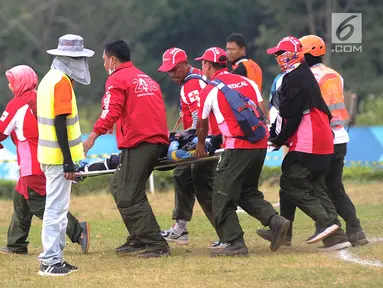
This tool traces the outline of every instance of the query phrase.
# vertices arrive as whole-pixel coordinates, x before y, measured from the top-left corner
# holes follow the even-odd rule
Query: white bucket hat
[[[83,38],[80,36],[72,34],[67,34],[59,38],[58,44],[58,48],[56,49],[47,50],[46,52],[49,54],[57,56],[78,57],[92,57],[95,53],[94,51],[87,49],[84,48],[83,42]]]

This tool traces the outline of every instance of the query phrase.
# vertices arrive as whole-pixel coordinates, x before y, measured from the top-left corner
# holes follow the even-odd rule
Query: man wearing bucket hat
[[[39,275],[46,276],[63,276],[78,270],[78,268],[66,262],[63,256],[63,250],[65,246],[65,235],[68,221],[67,216],[70,202],[71,182],[75,177],[74,161],[79,161],[84,157],[76,98],[73,88],[73,81],[86,85],[90,84],[90,76],[87,58],[92,57],[95,52],[84,48],[83,38],[77,35],[68,34],[59,38],[57,49],[48,50],[47,53],[54,56],[50,71],[44,77],[38,87],[37,96],[37,110],[39,137],[38,144],[38,160],[46,177],[46,203],[43,221],[42,236],[43,252],[39,255],[40,265]]]
[[[189,165],[180,165],[175,168],[173,173],[175,196],[175,207],[173,211],[173,219],[177,221],[171,228],[162,232],[163,237],[167,240],[182,245],[188,244],[188,239],[187,222],[191,220],[195,201],[197,199],[205,214],[213,226],[212,200],[213,178],[213,172],[216,167],[216,161],[208,161]],[[198,109],[200,104],[199,93],[206,85],[204,81],[196,79],[185,80],[188,75],[195,74],[202,75],[202,71],[192,66],[188,63],[187,55],[185,51],[179,48],[173,47],[164,52],[161,65],[158,70],[167,73],[174,83],[179,84],[181,88],[180,93],[180,98],[182,117],[184,129],[195,129],[198,118]],[[212,129],[211,134],[216,135],[220,134],[217,125],[211,125]]]
[[[280,183],[280,197],[281,215],[293,222],[295,210],[290,207],[296,206],[315,221],[316,227],[315,233],[305,241],[309,244],[315,243],[333,235],[339,240],[336,246],[330,249],[340,249],[350,246],[340,225],[334,205],[328,197],[324,183],[326,170],[329,166],[333,147],[333,137],[330,126],[331,113],[323,99],[317,82],[309,67],[303,60],[302,45],[298,39],[290,36],[284,38],[274,47],[267,50],[267,54],[273,54],[283,73],[283,80],[278,94],[279,100],[279,113],[282,118],[283,125],[277,129],[280,133],[273,133],[274,137],[269,140],[273,146],[281,146],[288,142],[289,150],[283,161]],[[256,230],[260,236],[267,239],[267,232],[263,230]],[[290,225],[288,237],[288,242],[291,241],[292,229]]]

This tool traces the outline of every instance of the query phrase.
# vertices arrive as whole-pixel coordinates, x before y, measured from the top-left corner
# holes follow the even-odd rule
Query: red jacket
[[[263,139],[256,143],[252,143],[246,140],[235,138],[238,136],[243,136],[244,134],[240,127],[230,106],[224,94],[211,84],[208,84],[200,93],[200,100],[199,119],[209,119],[209,122],[215,118],[219,128],[224,138],[224,149],[263,149],[267,148],[267,134]],[[226,68],[217,72],[211,79],[219,79],[230,88],[238,91],[243,95],[251,99],[257,104],[263,100],[258,88],[254,81],[240,75],[228,73]]]
[[[120,65],[108,78],[106,82],[106,91],[102,101],[102,114],[95,124],[93,130],[97,135],[106,134],[116,122],[116,133],[118,149],[132,148],[143,142],[168,144],[168,131],[166,117],[166,112],[161,90],[159,84],[143,72],[138,69],[131,62],[127,62]]]
[[[19,65],[7,71],[6,76],[8,80],[12,85],[14,89],[14,97],[9,102],[5,110],[0,118],[0,142],[10,136],[16,147],[20,176],[16,187],[16,191],[23,195],[25,199],[29,199],[28,191],[28,187],[32,189],[42,196],[46,194],[45,187],[46,180],[44,174],[40,168],[40,165],[37,159],[38,133],[38,127],[36,115],[36,101],[37,97],[35,89],[38,81],[37,76],[34,71],[30,67],[23,65]]]

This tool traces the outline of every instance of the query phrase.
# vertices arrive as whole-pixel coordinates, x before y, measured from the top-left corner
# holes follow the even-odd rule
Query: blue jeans
[[[52,265],[64,262],[63,254],[63,250],[65,246],[67,223],[68,224],[67,216],[69,208],[71,187],[72,182],[65,179],[62,165],[50,165],[42,164],[41,167],[46,177],[46,202],[43,220],[42,235],[43,252],[38,256],[41,263],[45,265]]]

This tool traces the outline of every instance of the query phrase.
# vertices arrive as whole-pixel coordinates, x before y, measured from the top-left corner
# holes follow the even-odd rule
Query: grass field
[[[38,264],[37,257],[41,249],[40,238],[41,220],[35,219],[31,230],[29,252],[29,256],[7,255],[0,255],[0,287],[178,287],[383,287],[383,268],[361,265],[347,262],[339,258],[339,252],[318,252],[317,248],[320,244],[307,245],[303,241],[314,232],[313,222],[305,215],[299,211],[295,222],[293,244],[292,248],[282,248],[275,252],[270,252],[268,243],[258,237],[254,231],[262,225],[258,221],[243,213],[239,214],[245,233],[245,239],[250,252],[250,258],[210,258],[206,247],[217,238],[198,205],[189,227],[191,242],[187,247],[171,245],[173,256],[168,258],[143,260],[132,256],[117,256],[113,249],[122,244],[127,236],[126,231],[111,196],[105,193],[101,194],[72,198],[71,211],[81,221],[90,221],[92,235],[90,251],[87,255],[81,254],[78,245],[68,243],[65,252],[66,260],[78,266],[80,270],[68,276],[55,278],[37,276]],[[358,215],[369,238],[383,238],[383,183],[357,184],[349,182],[345,184],[357,208]],[[150,194],[150,200],[162,229],[172,224],[171,215],[173,204],[173,193]],[[348,248],[349,255],[365,260],[377,260],[383,262],[383,242],[378,242],[359,248]],[[12,201],[0,201],[0,245],[6,244],[7,229],[12,212]],[[262,186],[266,198],[273,203],[278,202],[277,187]]]

